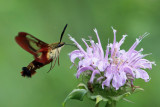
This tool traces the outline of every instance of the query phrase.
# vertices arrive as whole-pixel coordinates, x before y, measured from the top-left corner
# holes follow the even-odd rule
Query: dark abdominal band
[[[21,72],[22,76],[23,76],[26,77],[24,76],[30,77],[34,74],[36,73],[36,69],[40,68],[40,67],[44,66],[44,64],[36,61],[36,60],[32,61],[27,67],[23,67],[22,70],[24,71]]]

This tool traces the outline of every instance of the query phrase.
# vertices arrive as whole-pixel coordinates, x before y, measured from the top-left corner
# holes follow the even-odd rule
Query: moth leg
[[[51,71],[54,67],[56,63],[56,59],[58,58],[54,57],[54,61],[55,60],[53,67],[52,65],[50,69],[47,73]],[[53,62],[52,60],[51,64]]]
[[[56,63],[57,60],[57,57],[58,57],[58,65],[59,65],[59,52],[57,48],[57,54],[55,54],[55,57],[53,58],[55,61],[53,66],[51,66],[50,70],[48,72],[50,72],[53,69]],[[58,54],[58,55],[57,55]]]
[[[60,65],[59,60],[59,52],[57,48],[58,54],[58,65]]]
[[[52,65],[52,69],[53,69],[56,63],[57,59],[57,57],[55,57],[55,61],[53,67]]]
[[[51,64],[49,71],[47,73],[51,71],[52,66],[53,62],[53,61],[52,59]]]
[[[59,55],[58,58],[58,65],[60,65],[59,60]]]
[[[59,52],[57,48],[58,53],[58,56],[57,54],[56,53],[54,58],[55,60],[54,65],[52,66],[52,70],[53,69],[55,65],[57,60],[57,55],[58,57],[59,55]]]

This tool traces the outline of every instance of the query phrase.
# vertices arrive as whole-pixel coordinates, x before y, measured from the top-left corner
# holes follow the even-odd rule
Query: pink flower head
[[[156,65],[155,64],[154,62],[150,62],[149,60],[143,58],[149,54],[142,54],[143,49],[138,50],[140,51],[135,50],[136,46],[140,43],[143,38],[149,34],[146,33],[135,41],[135,42],[128,51],[126,51],[122,49],[120,49],[120,47],[124,42],[125,39],[127,35],[123,35],[122,39],[118,42],[116,40],[116,30],[112,28],[113,29],[114,37],[113,43],[108,43],[105,55],[104,54],[98,33],[96,29],[93,30],[96,34],[99,43],[95,43],[92,39],[88,40],[82,39],[82,40],[86,46],[87,49],[85,51],[78,43],[75,39],[70,36],[69,36],[72,41],[74,42],[78,49],[73,51],[69,54],[71,62],[74,63],[75,59],[79,57],[79,60],[77,69],[77,78],[79,78],[80,74],[83,72],[88,71],[88,70],[92,72],[90,80],[91,83],[94,83],[94,81],[101,83],[103,89],[104,87],[105,86],[110,87],[111,85],[117,90],[122,86],[127,82],[125,81],[130,79],[127,75],[133,76],[131,77],[134,78],[140,78],[145,80],[145,82],[148,82],[150,78],[148,74],[145,70],[146,69],[152,69],[152,64]],[[90,45],[87,44],[87,41],[89,41]]]

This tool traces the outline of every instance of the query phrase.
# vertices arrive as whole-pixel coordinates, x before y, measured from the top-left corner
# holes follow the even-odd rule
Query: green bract
[[[86,84],[82,83],[80,83],[77,87],[77,88],[72,90],[72,91],[66,98],[63,103],[63,107],[65,107],[66,102],[70,99],[73,99],[83,101],[84,96],[85,96],[92,100],[96,102],[95,105],[98,105],[101,101],[106,102],[107,107],[110,106],[115,107],[117,101],[118,101],[134,93],[139,91],[143,91],[143,89],[138,87],[132,88],[129,86],[127,86],[127,85],[119,89],[118,91],[116,90],[112,87],[113,88],[107,88],[109,89],[105,88],[106,89],[98,88],[100,87],[96,84],[92,84],[93,92],[91,92],[89,88]]]

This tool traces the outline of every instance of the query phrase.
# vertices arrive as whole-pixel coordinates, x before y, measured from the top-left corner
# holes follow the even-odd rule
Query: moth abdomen
[[[25,77],[25,76],[30,77],[31,77],[31,73],[29,69],[26,67],[22,67],[23,72],[22,70],[21,75]]]
[[[44,67],[44,64],[39,62],[35,60],[31,62],[27,67],[23,67],[22,70],[21,75],[22,73],[22,76],[26,77],[24,76],[30,77],[35,74],[37,69],[42,67],[43,65]]]

